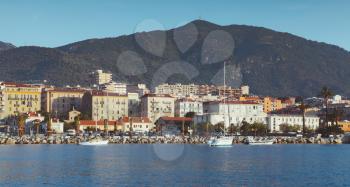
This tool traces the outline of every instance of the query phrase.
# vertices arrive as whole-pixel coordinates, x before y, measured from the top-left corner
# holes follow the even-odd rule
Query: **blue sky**
[[[17,46],[34,45],[48,47],[55,47],[86,39],[93,38],[113,37],[142,30],[149,30],[153,28],[144,26],[143,21],[151,19],[156,21],[167,30],[182,24],[199,18],[223,25],[234,24],[242,24],[267,27],[278,31],[289,32],[310,39],[337,45],[350,51],[350,1],[344,0],[246,0],[239,1],[229,0],[178,0],[174,1],[158,0],[130,0],[126,1],[108,0],[0,0],[0,41],[10,42]]]

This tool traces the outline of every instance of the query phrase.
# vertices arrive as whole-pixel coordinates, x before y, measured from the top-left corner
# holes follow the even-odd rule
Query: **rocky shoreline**
[[[206,144],[210,137],[192,136],[173,136],[169,137],[161,136],[134,136],[131,138],[128,136],[110,136],[105,139],[108,139],[110,144]],[[49,137],[45,136],[6,136],[0,137],[0,145],[27,144],[78,144],[79,142],[87,140],[92,137],[74,136],[64,136],[54,135]],[[345,143],[343,136],[337,136],[330,138],[313,137],[309,138],[293,137],[286,137],[259,137],[264,138],[274,139],[274,144],[340,144]],[[240,144],[244,143],[247,137],[245,136],[235,136],[232,144]]]

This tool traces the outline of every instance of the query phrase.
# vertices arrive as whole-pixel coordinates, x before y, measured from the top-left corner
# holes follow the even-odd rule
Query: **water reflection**
[[[328,185],[345,186],[350,183],[348,176],[350,165],[346,158],[350,155],[350,151],[346,145],[334,145],[330,146],[318,145],[289,145],[255,146],[237,145],[227,148],[214,148],[203,145],[184,145],[180,156],[169,160],[160,158],[154,149],[153,145],[110,145],[102,147],[92,147],[72,145],[29,145],[19,146],[0,146],[0,186],[11,186],[22,185],[35,186],[48,185],[71,186],[89,186],[93,185],[104,186],[126,185],[135,186],[146,186],[185,185],[199,186],[212,184],[216,185],[243,186],[320,186]],[[167,155],[174,151],[178,153],[177,145],[162,145],[162,154]]]

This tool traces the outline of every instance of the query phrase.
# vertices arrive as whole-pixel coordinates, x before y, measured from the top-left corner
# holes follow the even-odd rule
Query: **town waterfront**
[[[222,186],[348,186],[350,182],[348,175],[350,171],[350,163],[347,159],[350,155],[350,150],[347,145],[321,145],[299,144],[260,146],[236,145],[223,148],[209,147],[205,145],[165,144],[142,145],[138,144],[115,144],[104,146],[95,147],[72,145],[5,145],[0,147],[0,186],[41,186],[45,185],[56,186],[164,186],[172,185],[179,186],[205,186],[209,185]]]

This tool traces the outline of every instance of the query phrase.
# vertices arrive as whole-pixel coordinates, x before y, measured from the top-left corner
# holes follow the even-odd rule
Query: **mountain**
[[[9,49],[0,53],[0,80],[11,81],[46,80],[55,85],[89,85],[89,73],[97,69],[102,69],[112,72],[115,80],[131,83],[145,83],[150,86],[166,81],[187,83],[191,82],[212,84],[213,83],[222,84],[223,61],[226,60],[226,77],[228,85],[237,86],[241,84],[249,84],[252,93],[261,95],[284,96],[314,96],[318,94],[322,86],[327,86],[337,93],[350,96],[350,53],[342,48],[324,43],[308,40],[291,34],[274,31],[266,28],[242,25],[232,25],[222,26],[200,20],[196,20],[181,27],[165,31],[157,31],[137,33],[113,38],[93,39],[78,42],[55,48],[27,47],[21,47]]]
[[[6,50],[10,49],[15,48],[15,46],[9,43],[7,43],[0,41],[0,52]]]

